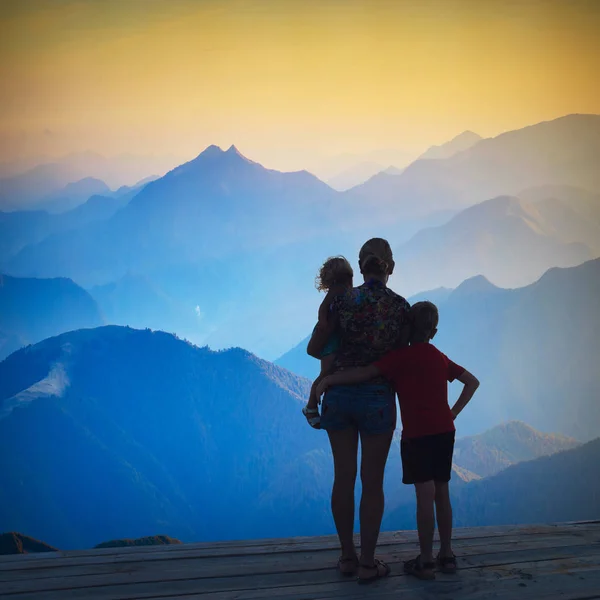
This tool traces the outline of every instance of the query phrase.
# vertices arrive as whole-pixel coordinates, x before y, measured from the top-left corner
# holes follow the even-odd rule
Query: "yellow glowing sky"
[[[57,155],[89,148],[109,155],[125,152],[194,156],[208,144],[237,145],[244,154],[277,169],[301,168],[317,158],[346,152],[362,154],[379,149],[397,149],[415,152],[469,129],[485,136],[571,113],[600,113],[600,1],[398,0],[394,2],[310,0],[247,1],[131,0],[0,0],[0,160],[39,154]]]

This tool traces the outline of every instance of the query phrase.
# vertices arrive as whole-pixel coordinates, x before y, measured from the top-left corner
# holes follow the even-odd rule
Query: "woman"
[[[394,392],[385,380],[378,379],[364,384],[331,387],[324,395],[321,414],[321,427],[327,431],[332,449],[335,475],[332,493],[332,511],[341,546],[341,555],[338,566],[341,573],[351,575],[357,572],[361,584],[389,575],[390,569],[384,562],[375,558],[375,550],[384,509],[383,479],[385,466],[396,424],[396,408]],[[395,266],[389,242],[380,238],[373,238],[365,243],[359,252],[359,267],[365,283],[333,301],[327,323],[319,322],[308,345],[307,353],[317,358],[330,336],[336,329],[340,339],[340,345],[334,364],[333,370],[371,364],[392,349],[408,343],[409,332],[408,317],[409,303],[385,286]],[[360,507],[361,556],[359,561],[353,539],[354,511],[354,490],[357,471],[358,442],[360,438],[362,454],[361,467],[362,494]]]

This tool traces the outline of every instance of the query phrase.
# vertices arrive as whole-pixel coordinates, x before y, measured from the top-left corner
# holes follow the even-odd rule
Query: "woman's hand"
[[[326,375],[320,382],[317,387],[316,392],[317,397],[320,401],[320,399],[325,392],[330,386],[330,377]]]

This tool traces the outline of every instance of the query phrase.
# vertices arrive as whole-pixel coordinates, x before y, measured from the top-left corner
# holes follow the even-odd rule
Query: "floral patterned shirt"
[[[408,343],[408,312],[411,306],[405,299],[388,288],[381,281],[371,280],[362,285],[347,291],[344,295],[336,297],[331,306],[332,314],[337,315],[340,345],[335,362],[335,370],[368,365],[378,360],[391,350],[396,349]]]

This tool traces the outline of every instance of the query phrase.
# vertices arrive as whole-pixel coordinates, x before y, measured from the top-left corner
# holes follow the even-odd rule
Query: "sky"
[[[600,3],[593,0],[547,1],[451,0],[344,0],[213,1],[165,0],[0,0],[0,162],[90,149],[110,156],[126,152],[193,157],[209,145],[236,146],[247,156],[272,168],[287,170],[306,168],[341,154],[368,155],[380,151],[410,156],[469,129],[485,137],[571,113],[600,113]]]

